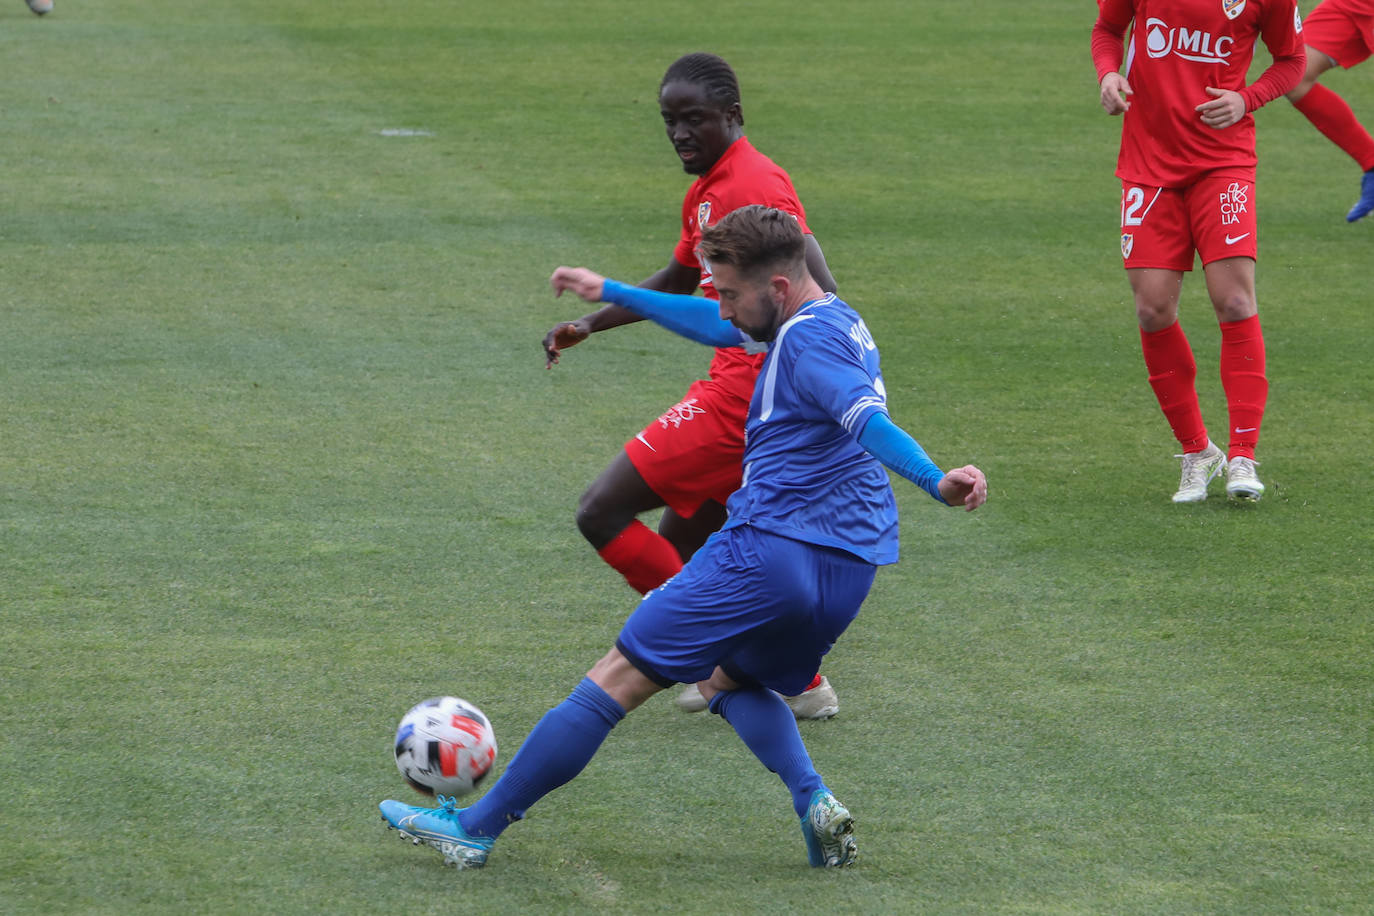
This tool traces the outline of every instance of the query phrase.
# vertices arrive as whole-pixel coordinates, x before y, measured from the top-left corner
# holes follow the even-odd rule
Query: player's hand
[[[590,336],[590,330],[582,319],[577,321],[560,323],[548,332],[543,339],[543,347],[546,357],[546,369],[551,369],[552,365],[558,363],[561,350],[575,345]]]
[[[952,506],[964,506],[967,511],[973,511],[987,500],[987,482],[984,473],[974,465],[967,465],[947,472],[938,484],[938,489],[942,498]]]
[[[1199,113],[1204,124],[1215,129],[1222,129],[1234,125],[1246,115],[1246,104],[1243,96],[1236,91],[1206,87],[1206,92],[1214,98],[1195,107],[1195,111]]]
[[[558,298],[564,291],[570,290],[588,302],[599,302],[604,291],[605,278],[585,268],[574,268],[560,266],[551,275],[550,282]],[[546,370],[559,361],[559,350],[572,346],[588,337],[592,331],[584,319],[572,322],[565,322],[555,326],[544,338],[543,345],[546,356]]]
[[[1118,72],[1109,72],[1103,78],[1100,85],[1100,102],[1107,113],[1114,116],[1124,114],[1130,107],[1129,97],[1134,93],[1124,76]]]
[[[589,269],[560,266],[555,270],[549,280],[555,292],[555,296],[560,296],[565,291],[571,291],[588,302],[600,302],[603,294],[605,278]]]

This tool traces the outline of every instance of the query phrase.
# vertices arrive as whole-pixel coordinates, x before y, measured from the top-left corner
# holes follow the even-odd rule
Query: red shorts
[[[1369,4],[1347,4],[1339,0],[1324,0],[1303,21],[1302,37],[1305,43],[1336,61],[1342,68],[1349,69],[1368,59],[1374,51],[1374,13],[1369,8]]]
[[[1156,268],[1181,271],[1192,270],[1195,250],[1204,265],[1229,257],[1257,257],[1257,228],[1253,171],[1231,170],[1208,173],[1192,184],[1181,188],[1165,188],[1146,186],[1123,180],[1121,219],[1121,250],[1126,268]]]
[[[749,404],[735,395],[722,392],[718,386],[708,380],[699,380],[691,385],[683,399],[658,418],[625,445],[626,454],[649,486],[675,512],[684,517],[692,517],[706,500],[724,503],[741,484],[745,426]]]

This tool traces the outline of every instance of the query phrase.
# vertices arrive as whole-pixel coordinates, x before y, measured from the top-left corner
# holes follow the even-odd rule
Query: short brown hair
[[[697,252],[706,262],[728,264],[746,275],[764,270],[794,275],[804,262],[805,250],[804,236],[796,218],[789,213],[760,205],[749,205],[730,212],[717,224],[703,228]]]

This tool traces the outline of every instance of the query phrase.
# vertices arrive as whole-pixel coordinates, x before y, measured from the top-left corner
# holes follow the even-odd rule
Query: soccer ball
[[[410,709],[401,720],[396,733],[394,751],[397,768],[412,787],[425,794],[459,796],[470,793],[490,771],[496,758],[497,744],[490,722],[476,706],[456,697],[444,696],[426,700]]]

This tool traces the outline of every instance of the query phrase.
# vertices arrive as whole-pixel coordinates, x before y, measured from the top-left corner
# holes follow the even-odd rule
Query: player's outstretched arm
[[[558,267],[549,280],[558,295],[569,290],[589,301],[603,301],[622,306],[684,337],[715,347],[741,346],[746,342],[740,331],[719,316],[719,306],[712,300],[695,296],[667,293],[622,284],[584,268]]]
[[[601,308],[573,321],[560,322],[545,335],[542,342],[547,369],[558,363],[561,350],[576,345],[594,333],[645,320],[641,315],[619,305],[607,304]],[[696,290],[700,279],[700,270],[681,263],[671,257],[668,264],[643,281],[638,285],[647,289],[689,295]]]

